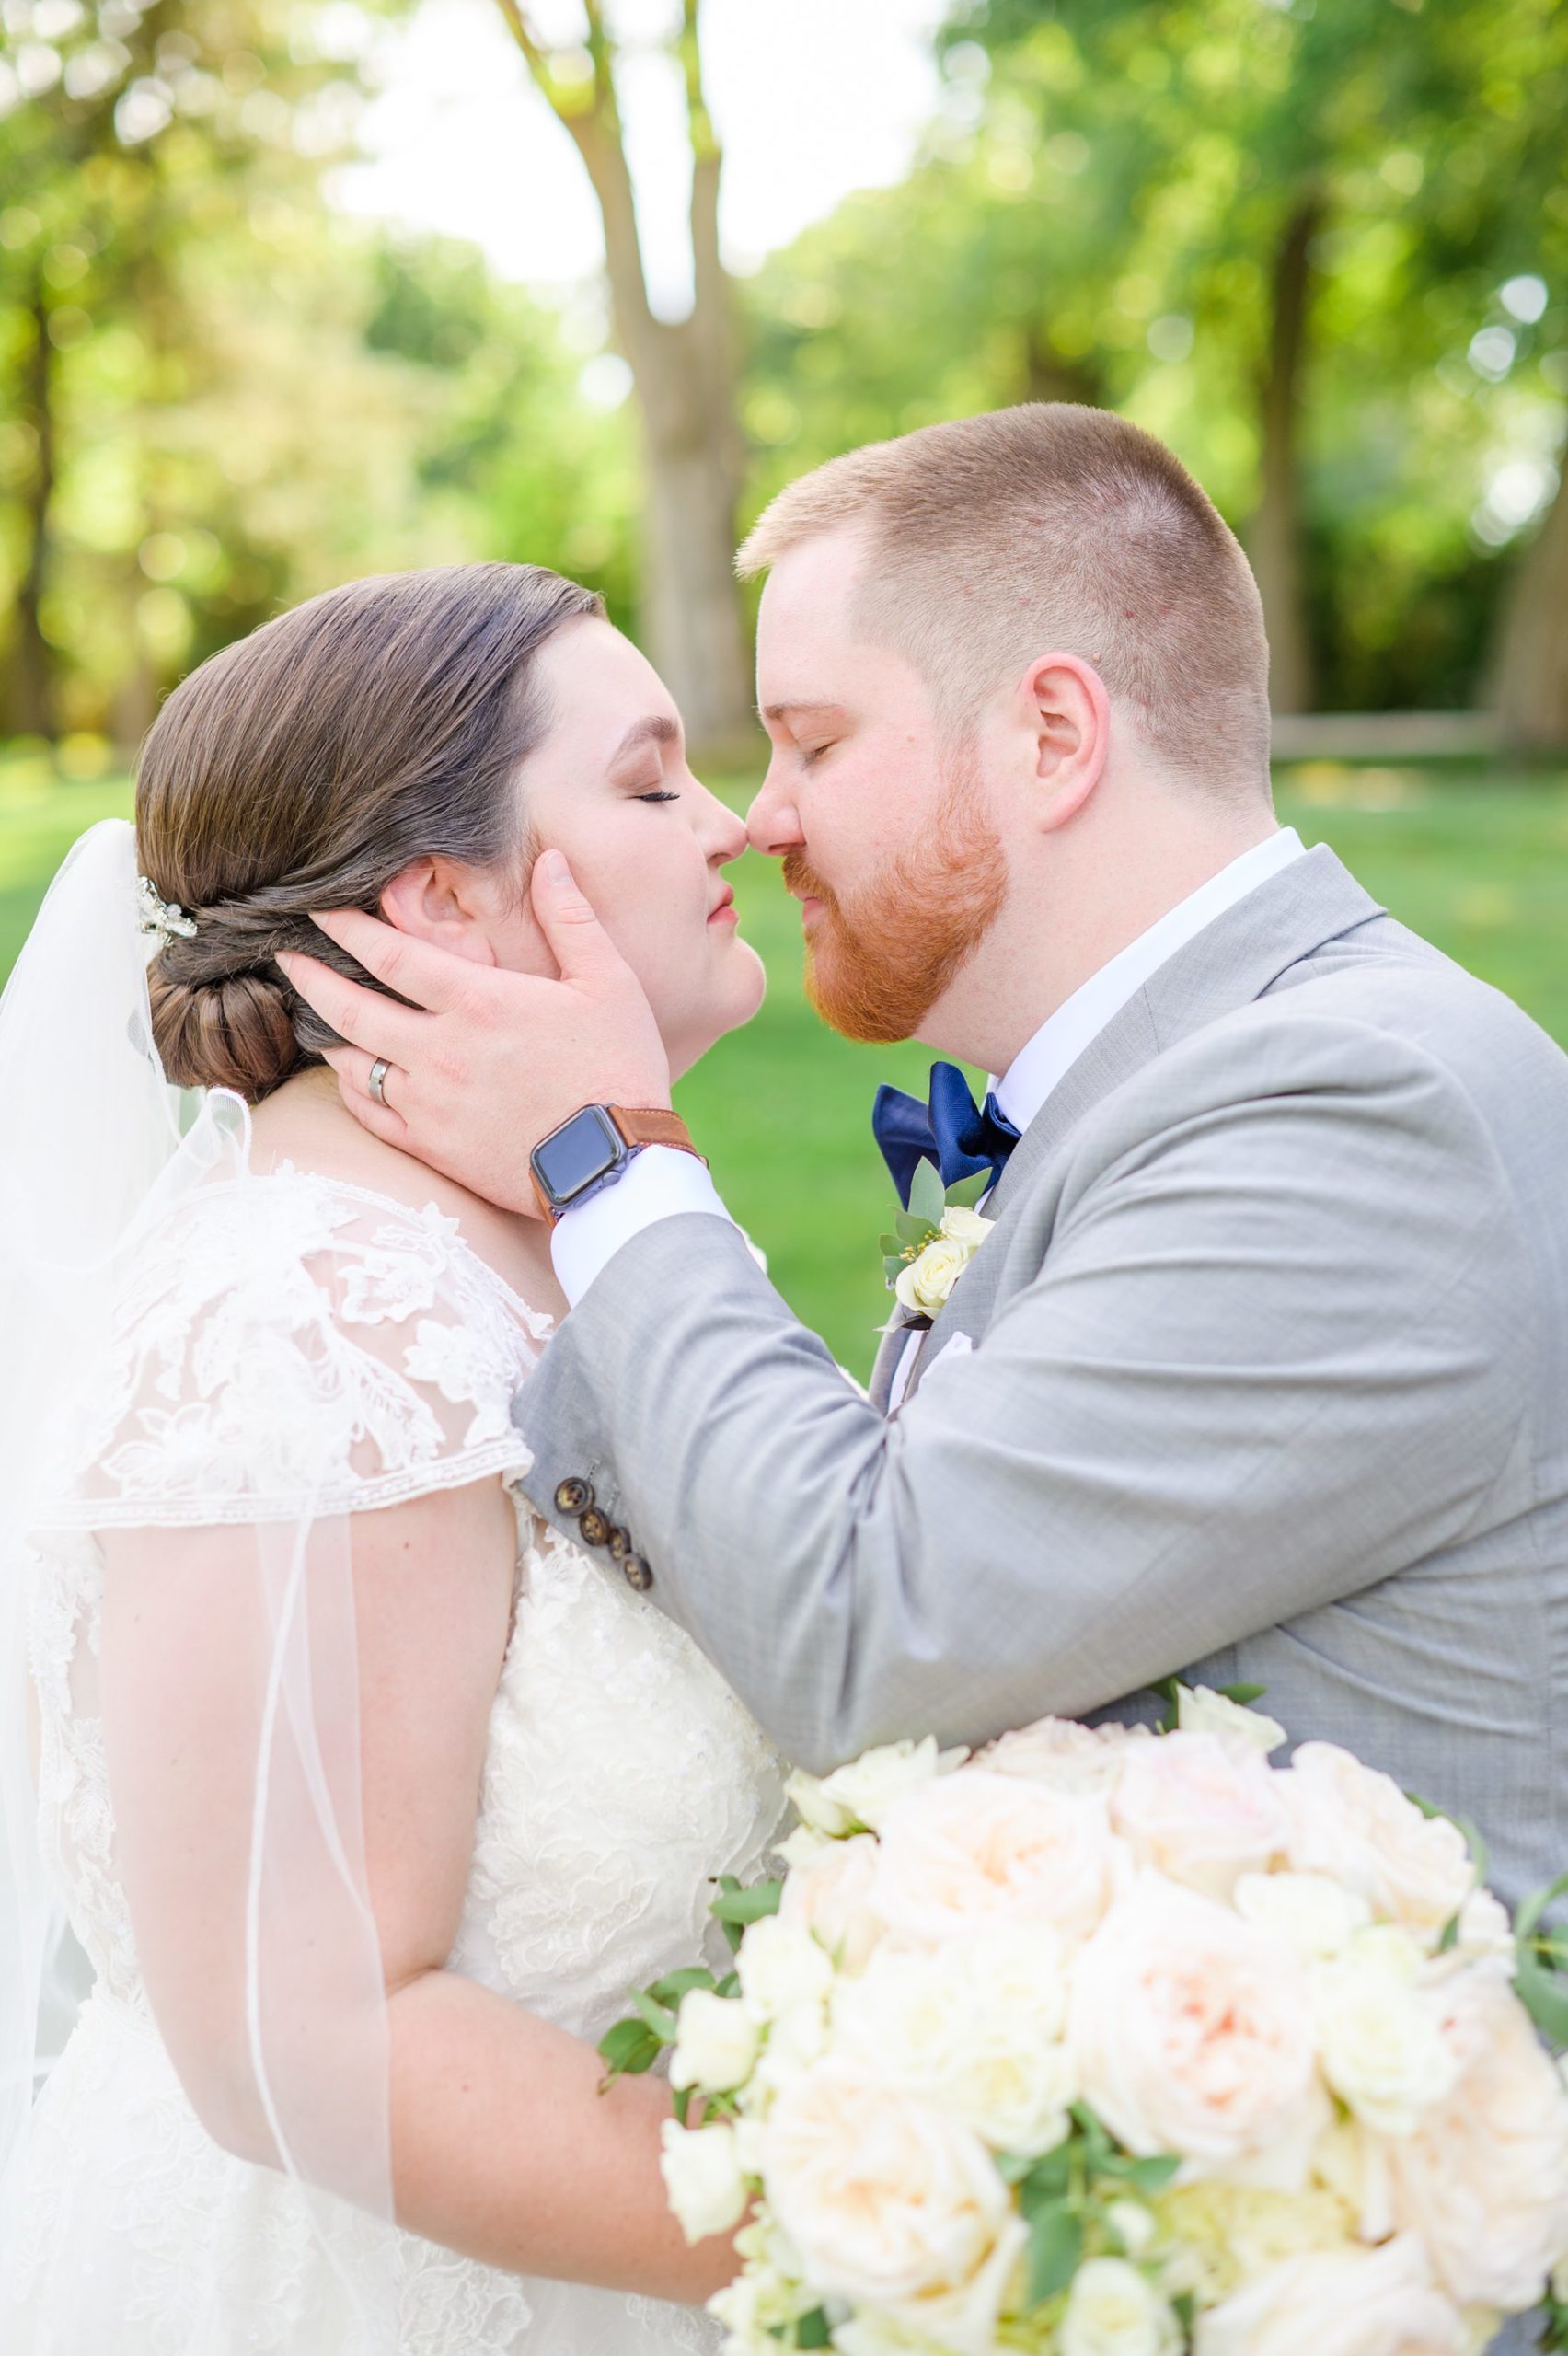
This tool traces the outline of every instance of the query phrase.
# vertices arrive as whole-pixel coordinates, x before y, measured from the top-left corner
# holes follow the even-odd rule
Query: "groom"
[[[1332,854],[1277,828],[1270,800],[1266,642],[1251,573],[1215,509],[1166,449],[1112,414],[1034,405],[927,430],[833,461],[776,500],[742,554],[767,580],[759,629],[759,695],[773,756],[749,828],[801,902],[815,1005],[854,1037],[919,1039],[1000,1076],[981,1112],[941,1082],[926,1146],[945,1172],[993,1171],[986,1239],[930,1325],[889,1336],[868,1404],[766,1281],[698,1161],[668,1142],[625,1153],[589,1106],[668,1107],[665,1064],[640,992],[555,854],[540,860],[533,888],[563,980],[463,970],[358,917],[329,919],[332,936],[433,1013],[415,1016],[317,972],[307,993],[352,1046],[334,1058],[360,1117],[505,1206],[528,1205],[533,1148],[559,1216],[553,1251],[573,1311],[517,1403],[537,1507],[688,1628],[788,1753],[817,1768],[901,1733],[974,1741],[1043,1714],[1142,1715],[1151,1680],[1255,1682],[1295,1737],[1333,1739],[1487,1829],[1505,1896],[1548,1878],[1568,1855],[1568,1789],[1555,1748],[1568,1661],[1568,1060],[1520,1011],[1385,916]],[[364,1093],[370,1052],[390,1058],[389,1116]]]

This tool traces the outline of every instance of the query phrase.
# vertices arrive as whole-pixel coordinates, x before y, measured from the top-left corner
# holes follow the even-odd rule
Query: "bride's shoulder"
[[[523,1466],[526,1459],[510,1418],[511,1399],[535,1361],[550,1326],[467,1240],[459,1216],[409,1172],[398,1192],[361,1164],[356,1174],[255,1152],[249,1139],[148,1226],[122,1272],[76,1461],[94,1467],[86,1486],[114,1520],[156,1507],[155,1519],[178,1519],[221,1494],[226,1519],[281,1518],[305,1496],[357,1510]]]

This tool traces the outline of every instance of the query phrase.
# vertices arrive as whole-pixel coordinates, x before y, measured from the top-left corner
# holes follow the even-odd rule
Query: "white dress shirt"
[[[1064,1076],[1112,1019],[1172,954],[1233,905],[1303,853],[1305,848],[1294,828],[1284,828],[1242,854],[1172,908],[1080,986],[1033,1034],[994,1086],[1001,1110],[1020,1132],[1030,1125]],[[621,1246],[660,1218],[695,1212],[731,1218],[708,1171],[691,1155],[670,1148],[650,1147],[634,1156],[622,1179],[563,1215],[552,1233],[552,1260],[568,1303],[575,1305]],[[896,1371],[890,1398],[890,1414],[900,1404],[918,1345],[917,1328]]]

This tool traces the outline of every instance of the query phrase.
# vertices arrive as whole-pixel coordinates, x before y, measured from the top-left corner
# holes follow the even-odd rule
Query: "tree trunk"
[[[704,96],[698,36],[698,0],[683,0],[678,54],[683,73],[693,166],[690,219],[695,298],[691,317],[674,326],[656,318],[649,303],[635,206],[614,81],[614,47],[601,0],[584,0],[593,75],[591,93],[557,81],[549,52],[531,29],[523,0],[498,0],[533,75],[579,149],[602,213],[614,337],[630,368],[642,430],[647,481],[640,606],[646,648],[682,710],[689,738],[700,750],[723,754],[753,744],[755,728],[750,669],[732,563],[743,454],[738,421],[739,379],[731,285],[720,256],[717,207],[722,159]]]
[[[36,434],[36,454],[31,480],[23,502],[26,536],[23,568],[15,600],[16,621],[13,646],[14,722],[18,733],[52,740],[56,733],[53,654],[40,624],[48,568],[51,511],[55,478],[52,346],[49,335],[49,313],[41,279],[37,279],[29,306],[33,340],[26,365],[23,414]]]
[[[1497,656],[1495,703],[1503,742],[1519,751],[1568,749],[1568,452],[1564,453],[1562,479],[1536,539],[1525,554],[1505,605]]]
[[[1290,214],[1275,258],[1271,294],[1270,341],[1260,386],[1261,483],[1259,502],[1245,538],[1262,597],[1271,653],[1270,703],[1276,713],[1310,710],[1314,688],[1312,659],[1306,608],[1300,502],[1298,437],[1301,386],[1311,286],[1310,247],[1323,215],[1320,198],[1304,196]]]

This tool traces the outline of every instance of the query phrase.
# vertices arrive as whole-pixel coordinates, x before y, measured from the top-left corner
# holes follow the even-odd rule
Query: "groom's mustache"
[[[837,896],[814,870],[798,849],[791,849],[783,856],[782,875],[787,891],[798,898],[813,897],[821,901],[831,915],[839,914]]]

